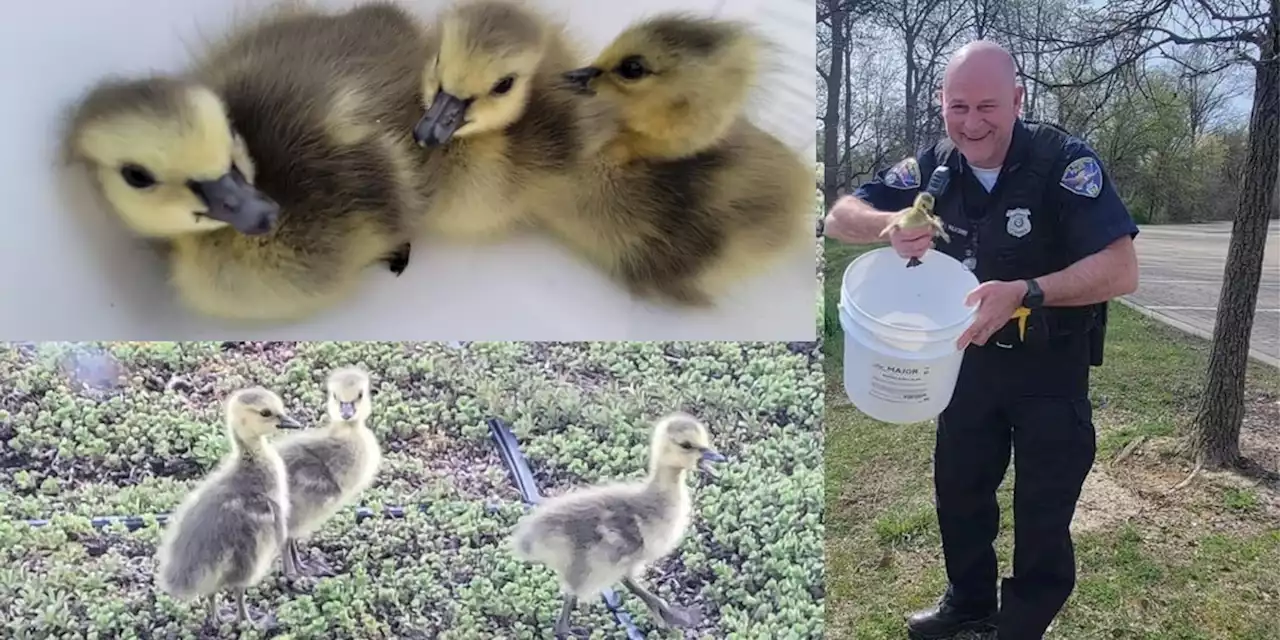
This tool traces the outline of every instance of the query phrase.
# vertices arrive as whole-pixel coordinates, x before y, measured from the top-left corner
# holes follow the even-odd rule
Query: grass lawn
[[[1280,636],[1280,493],[1229,473],[1201,474],[1187,489],[1168,491],[1190,472],[1190,461],[1177,453],[1175,437],[1195,411],[1208,356],[1208,344],[1142,317],[1117,303],[1112,305],[1105,364],[1094,370],[1092,392],[1100,449],[1074,521],[1079,577],[1078,587],[1047,637],[1067,639],[1256,639]],[[946,585],[932,496],[931,461],[933,422],[900,427],[872,421],[846,402],[828,401],[826,415],[826,520],[827,626],[833,638],[904,638],[903,613],[933,604]],[[1274,471],[1280,464],[1280,378],[1273,369],[1251,363],[1248,373],[1248,411],[1242,442],[1244,453]],[[1011,571],[1012,517],[1012,465],[1000,492],[1002,532],[997,542],[1003,575]],[[831,318],[841,274],[848,261],[864,250],[830,243],[826,246],[828,314]],[[841,340],[838,326],[827,325],[827,398],[844,398],[840,368]],[[1116,466],[1108,463],[1136,438],[1140,444]]]
[[[275,389],[295,414],[313,424],[324,410],[322,379],[335,365],[360,364],[374,375],[374,428],[384,448],[384,465],[375,485],[363,496],[363,506],[426,505],[402,519],[369,519],[357,524],[349,507],[304,545],[304,555],[325,560],[340,573],[291,592],[277,569],[249,593],[251,608],[274,611],[281,624],[267,638],[549,638],[561,601],[551,571],[512,560],[505,548],[507,534],[523,510],[517,493],[490,440],[483,419],[496,414],[511,423],[546,495],[596,480],[642,477],[647,467],[649,421],[675,408],[690,411],[709,424],[715,445],[729,458],[717,481],[695,476],[692,526],[678,551],[643,578],[661,597],[702,611],[706,622],[685,637],[820,638],[823,632],[821,359],[814,344],[662,343],[474,343],[457,348],[431,343],[113,343],[89,345],[0,345],[0,550],[0,615],[8,638],[235,638],[229,622],[221,630],[201,629],[202,607],[172,600],[152,587],[158,527],[93,529],[87,517],[168,512],[225,451],[220,404],[228,391],[251,383]],[[573,622],[599,638],[619,638],[622,631],[599,599],[581,603]],[[623,591],[620,599],[646,638],[681,637],[657,631],[639,601]],[[52,525],[36,528],[21,520],[48,517]],[[265,635],[245,629],[244,639]]]

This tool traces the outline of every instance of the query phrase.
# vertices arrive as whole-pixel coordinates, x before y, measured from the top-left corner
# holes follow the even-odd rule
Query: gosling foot
[[[390,271],[397,276],[400,276],[405,270],[409,264],[411,252],[411,244],[406,242],[399,247],[383,259]]]
[[[298,574],[302,576],[320,578],[337,576],[337,572],[333,567],[322,561],[318,560],[314,560],[307,563],[298,563],[297,568]]]
[[[332,577],[336,575],[336,571],[328,564],[320,560],[314,560],[308,563],[303,562],[300,546],[297,540],[289,540],[286,552],[289,564],[293,565],[290,577],[304,576],[317,577]],[[285,572],[289,572],[288,567]]]
[[[706,309],[714,306],[714,302],[711,296],[699,287],[689,282],[681,282],[677,281],[673,283],[653,284],[644,284],[634,283],[630,285],[631,292],[635,295],[687,308]]]
[[[265,612],[255,617],[246,609],[242,612],[238,608],[234,611],[228,611],[225,607],[205,619],[205,629],[216,631],[226,624],[237,626],[247,622],[264,631],[275,629],[280,623],[274,613]]]
[[[698,609],[679,607],[668,605],[663,608],[659,609],[658,614],[663,625],[669,628],[690,628],[698,626],[703,621],[703,615]]]
[[[236,612],[233,619],[238,625],[247,622],[257,627],[263,631],[273,629],[278,625],[278,621],[275,615],[270,612],[265,612],[256,618],[250,613],[247,603],[244,590],[242,589],[235,590],[236,602]]]
[[[245,620],[261,631],[268,631],[276,629],[280,624],[275,614],[271,612],[265,612],[255,618],[251,616]]]
[[[562,629],[558,627],[554,631],[554,635],[557,640],[565,640],[573,638],[579,638],[590,637],[590,633],[585,628],[577,626],[569,626]]]

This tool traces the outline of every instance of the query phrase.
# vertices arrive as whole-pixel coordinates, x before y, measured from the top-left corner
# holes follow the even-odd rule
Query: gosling
[[[68,158],[89,167],[95,187],[122,221],[141,237],[163,240],[170,250],[170,279],[185,307],[216,318],[246,321],[294,321],[332,306],[354,292],[365,268],[381,263],[398,276],[409,264],[410,240],[430,189],[408,131],[420,115],[414,78],[425,45],[420,24],[393,3],[374,3],[332,15],[307,8],[270,13],[214,46],[183,76],[107,80],[94,87],[74,108],[65,141]]]
[[[340,509],[349,504],[374,481],[381,462],[381,451],[375,435],[366,425],[371,413],[370,381],[366,372],[356,368],[343,368],[332,373],[327,380],[329,425],[318,429],[302,432],[280,440],[275,446],[286,466],[290,489],[290,504],[287,548],[282,555],[283,571],[289,577],[308,574],[317,576],[334,575],[328,568],[309,569],[301,562],[297,540],[309,537]]]
[[[689,157],[714,146],[726,137],[740,118],[761,68],[761,53],[769,44],[745,22],[667,12],[639,21],[625,29],[601,52],[591,66],[565,72],[563,78],[581,93],[597,95],[603,100],[617,105],[610,113],[621,120],[620,128],[609,147],[618,162],[634,159],[671,160]]]
[[[523,561],[541,563],[557,573],[565,599],[554,629],[557,637],[570,634],[569,618],[579,599],[597,594],[619,581],[643,603],[664,628],[696,626],[700,617],[694,612],[669,605],[637,583],[646,566],[677,549],[690,521],[691,501],[685,479],[688,470],[696,468],[715,476],[709,462],[723,462],[726,458],[712,448],[706,427],[690,415],[675,412],[659,420],[653,429],[649,474],[645,481],[611,484],[576,490],[545,500],[519,521],[510,542],[515,556]]]
[[[166,594],[183,601],[204,597],[207,603],[207,623],[215,624],[222,621],[217,609],[217,593],[229,589],[234,593],[237,605],[236,623],[250,619],[244,591],[262,581],[286,538],[289,506],[287,483],[283,461],[266,439],[278,429],[296,429],[302,426],[287,413],[279,396],[263,388],[249,388],[232,393],[225,406],[225,420],[232,452],[177,508],[159,543],[157,584]],[[268,625],[272,617],[269,613],[259,623]]]
[[[454,241],[483,242],[499,239],[531,226],[532,209],[561,207],[563,194],[574,189],[573,167],[602,147],[614,131],[607,103],[579,101],[565,86],[560,74],[580,63],[564,27],[522,3],[508,0],[468,0],[445,10],[428,36],[428,55],[419,77],[425,112],[413,128],[413,137],[426,152],[436,188],[425,221],[429,233]]]
[[[620,114],[619,132],[580,176],[578,187],[565,196],[574,202],[541,216],[539,222],[573,249],[623,283],[635,296],[684,307],[711,307],[737,283],[774,265],[783,255],[811,249],[813,191],[811,166],[775,137],[756,127],[741,112],[754,72],[759,39],[738,23],[668,14],[642,21],[623,32],[591,65],[562,74],[584,102],[609,104],[603,111]]]

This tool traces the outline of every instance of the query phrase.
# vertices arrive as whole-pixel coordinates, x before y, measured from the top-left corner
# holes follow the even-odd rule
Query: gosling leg
[[[564,638],[571,635],[571,629],[569,621],[571,613],[576,607],[577,601],[577,597],[570,594],[565,594],[562,608],[554,627],[554,633],[557,638]]]
[[[295,578],[298,574],[297,557],[295,552],[294,541],[288,538],[282,547],[281,552],[281,559],[284,575],[288,578]]]
[[[221,620],[217,608],[217,594],[215,593],[209,595],[205,598],[207,610],[206,624],[218,627]]]
[[[235,588],[235,593],[237,604],[237,615],[236,620],[238,624],[250,619],[250,615],[247,606],[245,594],[245,590],[242,588]]]
[[[694,627],[701,621],[701,616],[696,610],[670,606],[660,598],[647,590],[630,577],[625,577],[623,581],[624,586],[635,595],[642,600],[648,609],[667,627]]]
[[[295,571],[300,574],[304,571],[304,567],[301,561],[297,540],[291,538],[288,542],[288,546],[290,558]]]

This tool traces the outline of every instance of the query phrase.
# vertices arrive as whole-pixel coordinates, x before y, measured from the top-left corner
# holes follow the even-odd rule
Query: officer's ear
[[[1014,109],[1015,114],[1021,115],[1022,113],[1023,103],[1025,95],[1025,86],[1020,83],[1015,86]]]

